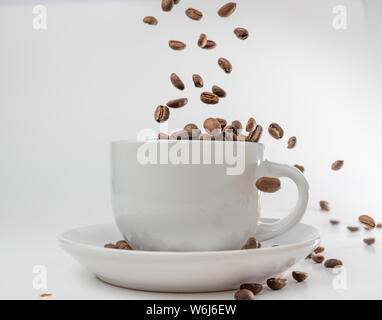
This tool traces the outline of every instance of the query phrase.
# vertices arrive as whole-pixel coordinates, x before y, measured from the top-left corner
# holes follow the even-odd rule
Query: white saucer
[[[237,289],[242,283],[251,282],[262,283],[268,278],[281,274],[310,253],[317,247],[320,241],[320,231],[314,227],[300,223],[291,230],[279,237],[262,242],[262,248],[258,249],[227,251],[195,252],[165,252],[129,251],[103,248],[104,244],[119,241],[123,238],[114,224],[107,224],[91,226],[69,230],[59,236],[60,245],[81,264],[96,275],[100,279],[108,283],[122,287],[147,291],[170,292],[210,292]],[[273,222],[275,219],[262,219],[266,222]]]

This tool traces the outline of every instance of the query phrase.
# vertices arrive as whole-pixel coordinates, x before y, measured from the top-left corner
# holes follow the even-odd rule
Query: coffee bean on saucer
[[[201,33],[201,35],[199,37],[197,44],[199,47],[204,48],[207,44],[207,40],[208,42],[207,36],[203,33]]]
[[[184,90],[185,86],[183,82],[179,77],[177,74],[173,73],[172,73],[170,77],[171,82],[174,86],[175,87],[180,90]]]
[[[244,28],[239,27],[234,29],[234,33],[237,37],[238,38],[242,40],[246,40],[248,38],[249,34],[248,30]]]
[[[209,118],[205,120],[203,126],[206,131],[211,134],[212,133],[220,132],[221,130],[221,125],[219,121],[217,119],[213,118]]]
[[[318,246],[314,251],[314,253],[315,253],[317,254],[322,252],[326,249],[324,247]]]
[[[167,103],[167,106],[171,108],[179,108],[183,107],[188,103],[188,99],[186,98],[182,98],[178,99],[172,100]]]
[[[240,284],[240,289],[245,289],[249,290],[255,295],[259,294],[262,290],[263,288],[262,284],[254,283],[246,283],[241,285]]]
[[[180,41],[174,40],[170,40],[169,43],[168,42],[170,48],[174,50],[178,51],[182,50],[186,48],[186,44]]]
[[[225,90],[218,86],[214,85],[212,88],[212,92],[218,96],[220,98],[225,98],[227,95]]]
[[[218,64],[223,71],[228,74],[232,72],[232,66],[231,64],[227,59],[223,58],[219,58],[218,60]]]
[[[192,78],[193,78],[193,80],[195,87],[200,88],[201,88],[205,85],[204,84],[203,80],[201,76],[197,74],[194,74]]]
[[[298,282],[301,282],[307,279],[308,275],[306,272],[297,271],[293,271],[292,273],[292,277]]]
[[[311,258],[314,262],[318,263],[318,264],[323,262],[325,258],[323,257],[325,256],[319,255],[312,255]]]
[[[203,49],[210,50],[215,48],[216,46],[216,42],[212,40],[207,40],[207,43],[201,48]]]
[[[366,228],[370,230],[375,228],[376,224],[374,220],[374,219],[367,215],[361,215],[360,217],[359,215],[359,220],[365,227]]]
[[[167,12],[171,11],[174,5],[174,0],[162,0],[161,6],[163,11]]]
[[[220,118],[216,118],[217,122],[218,120],[220,124],[222,129],[225,129],[223,128],[227,125],[227,121],[224,119]]]
[[[236,9],[236,3],[232,2],[229,2],[221,7],[218,11],[218,15],[223,18],[228,17],[233,14],[233,13]]]
[[[269,134],[274,138],[277,139],[281,139],[283,137],[284,133],[283,128],[282,130],[281,126],[276,123],[271,123],[268,129]]]
[[[193,20],[197,20],[195,21],[201,20],[203,16],[202,12],[201,12],[198,10],[191,8],[190,8],[185,11],[185,12],[187,16],[188,17]]]
[[[134,250],[131,247],[126,241],[122,240],[120,242],[119,240],[116,244],[117,248],[123,250]]]
[[[267,284],[270,289],[275,290],[279,290],[283,288],[287,285],[287,279],[279,278],[271,278],[267,280]]]
[[[303,166],[299,165],[298,166],[297,164],[293,166],[295,167],[303,173],[304,173],[305,169]]]
[[[242,125],[240,121],[238,120],[233,120],[231,124],[235,131],[235,134],[240,134],[242,129]]]
[[[364,241],[363,242],[368,245],[370,245],[374,244],[376,240],[374,239],[376,238],[366,238],[362,240]]]
[[[343,264],[341,260],[335,259],[329,259],[325,261],[324,266],[327,268],[334,268],[338,266],[342,266]]]
[[[261,125],[257,125],[255,129],[249,134],[246,141],[251,142],[258,142],[260,139],[262,135],[263,129]]]
[[[151,16],[147,16],[143,18],[143,22],[150,25],[156,25],[158,24],[158,20],[155,17]]]
[[[154,116],[155,121],[156,121],[160,123],[164,123],[163,122],[167,121],[170,115],[170,111],[168,107],[166,106],[158,106],[155,111]]]
[[[337,225],[341,222],[338,220],[330,220],[329,222],[333,225]]]
[[[158,139],[161,140],[169,140],[169,138],[170,138],[168,134],[163,133],[159,133],[158,135]]]
[[[336,171],[340,170],[343,166],[344,165],[344,161],[342,160],[338,160],[333,163],[331,169],[332,167],[332,170]]]
[[[187,124],[184,128],[189,134],[190,139],[198,139],[201,133],[201,130],[194,124]]]
[[[281,186],[281,182],[278,178],[270,177],[261,177],[263,178],[259,178],[256,182],[256,187],[261,191],[267,193],[274,193],[280,190]]]
[[[359,231],[359,227],[353,226],[348,226],[347,229],[352,232],[356,232]]]
[[[293,135],[290,139],[289,137],[288,144],[287,148],[289,149],[293,149],[296,145],[297,141],[297,138],[294,136]]]
[[[201,101],[206,104],[217,104],[219,102],[219,98],[216,94],[208,92],[203,92],[200,97]]]
[[[251,117],[250,119],[249,117],[249,119],[246,126],[246,131],[249,133],[253,131],[255,129],[256,125],[256,121],[255,119]]]
[[[104,247],[105,248],[115,248],[115,245],[112,243],[107,243],[109,244],[105,244]]]
[[[250,249],[256,249],[261,247],[261,245],[259,241],[257,241],[257,239],[253,237],[250,237],[247,241],[243,246],[241,249],[243,250]]]
[[[237,290],[234,295],[235,300],[253,300],[255,299],[254,295],[251,290],[245,289],[239,289],[241,290]]]
[[[325,201],[320,201],[319,203],[321,210],[326,211],[330,211],[330,207],[329,202]]]

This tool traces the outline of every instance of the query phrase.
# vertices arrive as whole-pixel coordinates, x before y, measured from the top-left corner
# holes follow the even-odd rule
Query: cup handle
[[[307,181],[303,174],[296,168],[286,165],[275,163],[268,161],[263,161],[260,165],[256,179],[263,177],[287,177],[294,181],[298,190],[298,200],[296,205],[289,214],[288,216],[274,223],[264,223],[260,222],[256,234],[256,240],[263,241],[275,237],[287,231],[299,222],[303,216],[307,207],[309,196],[309,186]]]

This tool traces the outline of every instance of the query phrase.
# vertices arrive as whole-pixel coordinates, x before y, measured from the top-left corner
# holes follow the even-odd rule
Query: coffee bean
[[[366,238],[362,240],[364,241],[363,242],[368,245],[370,245],[374,244],[376,240],[374,239],[376,238]]]
[[[297,138],[294,136],[293,135],[290,139],[289,137],[288,144],[287,148],[289,149],[293,149],[296,145],[297,141]]]
[[[208,50],[213,49],[216,47],[216,42],[212,40],[207,40],[207,41],[206,45],[201,48]]]
[[[223,58],[219,58],[218,60],[218,64],[220,67],[222,69],[228,74],[232,72],[232,66],[231,64],[227,59]]]
[[[261,125],[257,125],[255,129],[251,132],[246,140],[246,141],[251,142],[258,142],[260,139],[262,135],[263,129]]]
[[[132,249],[128,243],[124,240],[121,240],[116,243],[116,247],[119,249],[126,250],[132,250]]]
[[[168,107],[166,106],[158,106],[155,111],[154,116],[155,121],[156,121],[160,123],[164,123],[163,122],[167,121],[170,115],[170,111]]]
[[[215,140],[215,137],[209,134],[205,133],[203,135],[202,133],[199,137],[200,140],[208,140],[210,141]]]
[[[325,258],[323,257],[325,256],[319,255],[312,255],[311,258],[313,261],[319,264],[323,262]]]
[[[250,237],[242,247],[241,249],[243,250],[250,249],[256,249],[261,247],[261,245],[257,239],[253,237]]]
[[[353,226],[348,226],[347,229],[352,232],[356,232],[359,231],[359,227]]]
[[[249,34],[248,30],[247,29],[238,27],[234,29],[234,33],[238,38],[242,40],[246,40],[248,38]]]
[[[217,122],[218,120],[220,124],[222,129],[225,129],[223,128],[227,125],[227,121],[224,119],[220,118],[216,118]]]
[[[172,73],[170,77],[170,80],[173,85],[178,89],[180,90],[184,90],[185,86],[183,82],[179,77],[177,74],[173,73]]]
[[[170,137],[168,137],[170,136],[164,133],[159,133],[158,135],[158,139],[161,140],[169,140]]]
[[[167,103],[167,106],[171,108],[179,108],[183,107],[188,103],[188,99],[186,98],[182,98],[178,99],[172,100]]]
[[[249,133],[253,131],[255,129],[256,125],[256,121],[255,119],[251,117],[248,121],[246,127],[246,131]]]
[[[340,222],[341,221],[335,220],[330,220],[329,222],[333,225],[338,225]]]
[[[382,223],[378,223],[376,227],[378,228],[382,228]]]
[[[169,43],[169,47],[174,50],[178,51],[182,50],[186,48],[186,44],[180,41],[174,40],[170,40]]]
[[[292,277],[298,282],[301,282],[307,279],[308,275],[306,272],[297,271],[293,271],[292,273]]]
[[[326,211],[330,211],[330,207],[329,202],[325,201],[320,201],[319,203],[321,210]]]
[[[189,140],[189,133],[185,130],[181,130],[171,134],[170,139],[173,140]]]
[[[341,261],[337,259],[329,259],[325,261],[324,266],[327,268],[334,268],[338,266],[342,266],[343,265],[342,261]]]
[[[235,131],[233,132],[236,134],[240,134],[242,129],[242,125],[240,121],[236,120],[234,120],[231,124]]]
[[[192,124],[187,124],[184,128],[189,134],[190,139],[198,139],[201,133],[201,130],[196,126],[198,125]]]
[[[217,104],[219,102],[219,98],[216,94],[208,92],[203,92],[200,97],[201,101],[206,104]]]
[[[207,41],[207,36],[203,33],[202,33],[199,38],[197,44],[199,47],[203,48],[207,45],[208,39]]]
[[[374,220],[374,219],[367,215],[361,215],[360,217],[359,215],[359,220],[366,228],[370,230],[375,228],[376,224]]]
[[[227,92],[220,87],[215,85],[212,88],[212,92],[218,96],[220,98],[225,98],[227,94],[225,93]]]
[[[143,22],[150,25],[156,25],[158,24],[158,20],[155,17],[151,16],[147,16],[143,18]]]
[[[112,243],[107,243],[109,244],[105,244],[104,247],[105,248],[116,248],[114,244]]]
[[[262,284],[254,283],[246,283],[241,285],[240,284],[240,289],[245,289],[249,290],[255,295],[259,294],[262,290],[263,288]]]
[[[342,160],[338,160],[333,163],[331,169],[332,167],[332,170],[336,171],[340,170],[343,166],[344,165],[344,161]]]
[[[193,80],[195,87],[200,88],[201,88],[205,85],[204,84],[203,80],[201,76],[197,74],[194,74],[193,76]]]
[[[175,6],[176,5],[181,1],[179,0],[173,0]]]
[[[163,11],[167,12],[171,11],[174,5],[174,1],[172,0],[162,0],[161,6]]]
[[[190,8],[185,11],[185,12],[188,17],[193,20],[197,20],[195,21],[201,20],[203,16],[202,12],[199,11],[195,9],[191,8]]]
[[[305,259],[311,259],[313,255],[313,253],[311,253],[307,256],[306,257]]]
[[[275,290],[279,290],[283,288],[287,285],[287,279],[277,278],[271,278],[267,280],[267,284],[270,289]]]
[[[232,2],[229,2],[221,7],[218,11],[218,15],[221,17],[229,17],[236,9],[236,3]]]
[[[235,300],[254,300],[255,298],[253,293],[252,292],[252,291],[245,289],[241,289],[237,291],[236,291],[234,295]]]
[[[281,186],[281,182],[278,178],[268,177],[261,177],[263,178],[259,178],[256,182],[256,187],[261,191],[267,193],[274,193],[280,190]]]
[[[211,134],[212,133],[213,133],[214,137],[217,132],[221,132],[221,127],[220,123],[217,119],[213,118],[209,118],[205,120],[203,126],[206,131]]]
[[[305,169],[303,166],[299,165],[298,166],[297,164],[293,166],[295,167],[303,173],[304,173]]]
[[[283,129],[276,123],[271,123],[268,129],[269,134],[274,138],[277,139],[281,139],[283,137],[284,133]]]
[[[314,253],[315,253],[317,254],[322,252],[326,249],[324,247],[318,246],[314,251]]]

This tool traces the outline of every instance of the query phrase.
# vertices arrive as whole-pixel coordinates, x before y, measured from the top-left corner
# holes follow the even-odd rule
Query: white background
[[[227,19],[219,18],[216,13],[223,0],[184,0],[170,13],[161,12],[158,1],[135,1],[131,2],[48,4],[48,29],[40,32],[32,28],[32,4],[0,5],[0,248],[2,255],[0,287],[0,298],[38,298],[38,293],[32,287],[32,267],[37,264],[47,265],[49,274],[49,289],[56,298],[163,298],[167,297],[112,288],[100,283],[68,257],[56,244],[56,234],[73,227],[112,221],[109,181],[109,144],[111,140],[135,139],[138,131],[145,128],[160,129],[152,118],[156,106],[178,97],[188,96],[189,104],[182,109],[174,110],[168,123],[171,131],[191,122],[201,125],[204,119],[210,116],[245,122],[251,115],[266,128],[274,120],[284,127],[287,136],[279,142],[265,134],[262,141],[266,146],[266,157],[273,161],[304,165],[311,188],[310,206],[304,221],[323,227],[325,246],[332,248],[332,254],[345,260],[353,287],[343,292],[334,291],[323,283],[319,272],[310,284],[311,290],[290,290],[289,294],[268,296],[272,298],[349,298],[381,298],[381,293],[370,283],[382,265],[378,241],[373,250],[363,248],[362,234],[357,241],[347,242],[345,226],[356,223],[359,214],[366,213],[382,222],[382,206],[380,201],[382,170],[380,163],[382,131],[380,127],[382,112],[375,56],[370,49],[382,50],[375,40],[380,36],[373,21],[365,21],[364,8],[360,0],[240,0],[235,14]],[[282,216],[296,201],[294,186],[283,180],[284,186],[279,194],[265,197],[266,216]],[[228,97],[215,106],[205,106],[199,101],[200,90],[192,86],[191,77],[194,72],[204,76],[206,91],[215,83],[228,91]],[[339,31],[333,28],[333,6],[346,5],[348,12],[348,29]],[[209,51],[202,50],[195,45],[201,31],[217,42],[217,49]],[[201,22],[195,22],[185,17],[184,10],[190,6],[200,9],[205,15]],[[184,92],[177,91],[169,82],[169,74],[177,72],[187,85]],[[227,75],[217,67],[217,59],[223,55],[233,63],[233,74]],[[184,40],[189,46],[182,52],[171,51],[167,44],[169,39]],[[231,31],[239,25],[250,30],[250,39],[239,41]],[[317,209],[318,201],[323,199],[330,201],[333,211],[325,215]],[[156,15],[160,24],[154,28],[140,22],[145,15]],[[332,173],[329,166],[336,159],[345,159],[344,170]],[[293,150],[286,150],[286,139],[292,135],[298,136],[298,147]],[[330,218],[342,220],[341,226],[335,230],[327,225]],[[374,19],[380,10],[376,1],[367,14]],[[231,293],[221,293],[207,298],[231,298]],[[356,277],[361,267],[364,271],[364,279]]]

